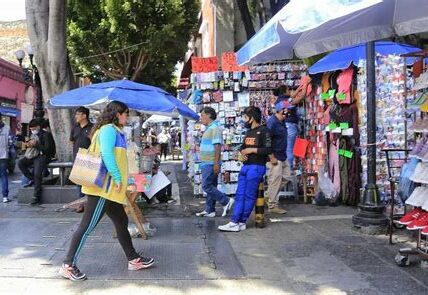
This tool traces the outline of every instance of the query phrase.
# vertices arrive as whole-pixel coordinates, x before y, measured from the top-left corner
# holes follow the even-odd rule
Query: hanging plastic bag
[[[319,189],[324,195],[327,199],[335,200],[337,197],[338,193],[335,188],[333,183],[328,176],[328,172],[324,172],[324,167],[321,167],[320,171],[318,174],[318,181]]]

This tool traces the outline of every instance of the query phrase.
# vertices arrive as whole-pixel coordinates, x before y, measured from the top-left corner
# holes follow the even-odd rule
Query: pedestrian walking
[[[90,148],[101,154],[102,159],[108,171],[107,176],[102,187],[82,186],[82,192],[86,194],[88,198],[87,204],[79,226],[74,233],[67,253],[59,272],[63,277],[75,281],[80,281],[86,279],[86,275],[79,270],[77,266],[78,259],[83,246],[87,238],[99,222],[105,212],[114,224],[119,242],[123,249],[128,261],[128,270],[138,270],[150,267],[154,264],[154,259],[144,257],[137,253],[133,246],[131,237],[128,230],[128,219],[123,206],[126,202],[126,193],[128,178],[127,166],[126,137],[122,127],[126,124],[129,114],[129,110],[126,104],[116,101],[111,101],[102,112],[96,124],[93,129],[91,146]]]
[[[245,127],[249,129],[244,137],[244,141],[241,147],[240,156],[244,164],[239,174],[237,190],[235,196],[235,204],[232,217],[230,222],[217,228],[222,231],[238,232],[246,229],[246,222],[250,215],[254,207],[257,197],[259,184],[261,183],[266,172],[266,163],[268,160],[268,155],[272,153],[271,140],[268,127],[261,125],[262,114],[260,109],[251,105],[244,110],[243,118],[245,122]]]
[[[38,119],[34,119],[30,121],[29,126],[31,133],[30,140],[24,143],[23,145],[26,149],[24,157],[18,161],[18,167],[26,178],[31,181],[23,187],[28,187],[34,185],[34,195],[30,205],[37,205],[41,202],[43,173],[45,173],[48,163],[52,161],[56,153],[55,142],[51,133],[44,130],[42,127],[43,122]]]
[[[75,112],[75,124],[72,129],[70,135],[70,141],[73,146],[73,161],[74,161],[79,150],[80,147],[86,149],[90,147],[91,141],[90,137],[92,128],[93,128],[93,124],[89,120],[89,116],[90,112],[88,108],[82,106],[77,108]],[[81,190],[81,185],[77,185],[79,198],[85,197]],[[84,206],[82,203],[76,210],[75,212],[80,213],[84,212]]]
[[[10,139],[11,141],[10,127],[5,124],[2,120],[2,116],[0,112],[0,181],[2,188],[3,203],[10,202],[9,196],[8,181],[8,171],[7,171],[9,155]]]
[[[205,210],[196,214],[196,216],[215,217],[215,205],[218,201],[223,207],[223,211],[222,216],[225,216],[232,206],[234,202],[234,199],[230,198],[225,194],[221,192],[217,189],[218,179],[218,175],[220,171],[221,161],[221,152],[223,141],[222,131],[216,119],[216,113],[214,109],[210,107],[204,107],[201,112],[200,120],[203,125],[208,126],[203,134],[200,146],[200,157],[201,163],[199,164],[202,174],[202,185],[203,189],[207,195]]]
[[[267,122],[267,126],[272,138],[272,153],[269,157],[270,161],[266,164],[268,171],[267,175],[268,187],[267,191],[268,209],[270,213],[285,214],[286,211],[278,206],[278,195],[282,182],[283,177],[290,179],[291,174],[287,158],[287,129],[284,121],[286,120],[289,101],[283,100],[278,102],[275,106],[276,113],[269,118]]]
[[[164,127],[162,130],[162,131],[157,137],[158,142],[161,144],[161,157],[164,156],[164,159],[165,161],[168,154],[169,145],[171,141],[171,137],[166,128]]]

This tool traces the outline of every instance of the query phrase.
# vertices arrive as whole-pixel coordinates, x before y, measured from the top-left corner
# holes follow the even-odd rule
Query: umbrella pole
[[[387,219],[384,214],[384,207],[380,199],[380,196],[378,188],[376,184],[376,100],[375,57],[375,46],[373,41],[366,44],[366,62],[367,84],[367,151],[368,166],[367,173],[367,183],[365,187],[362,200],[359,206],[359,211],[352,219],[354,225],[361,228],[370,226],[383,227],[387,225]]]

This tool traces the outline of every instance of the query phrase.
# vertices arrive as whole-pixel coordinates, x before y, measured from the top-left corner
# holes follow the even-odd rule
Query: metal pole
[[[376,98],[375,55],[375,44],[373,41],[366,44],[366,63],[367,85],[367,158],[368,162],[367,177],[367,184],[366,184],[362,200],[359,206],[359,212],[353,218],[353,224],[360,227],[363,226],[385,226],[387,223],[387,219],[383,213],[384,207],[381,202],[380,196],[376,182]]]

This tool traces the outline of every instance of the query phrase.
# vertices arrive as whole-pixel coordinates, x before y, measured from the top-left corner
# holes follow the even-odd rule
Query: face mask
[[[31,132],[33,135],[37,135],[39,132],[39,130],[31,130]]]
[[[250,123],[251,119],[249,120],[244,122],[244,127],[248,129],[252,129],[251,128],[252,123]]]

